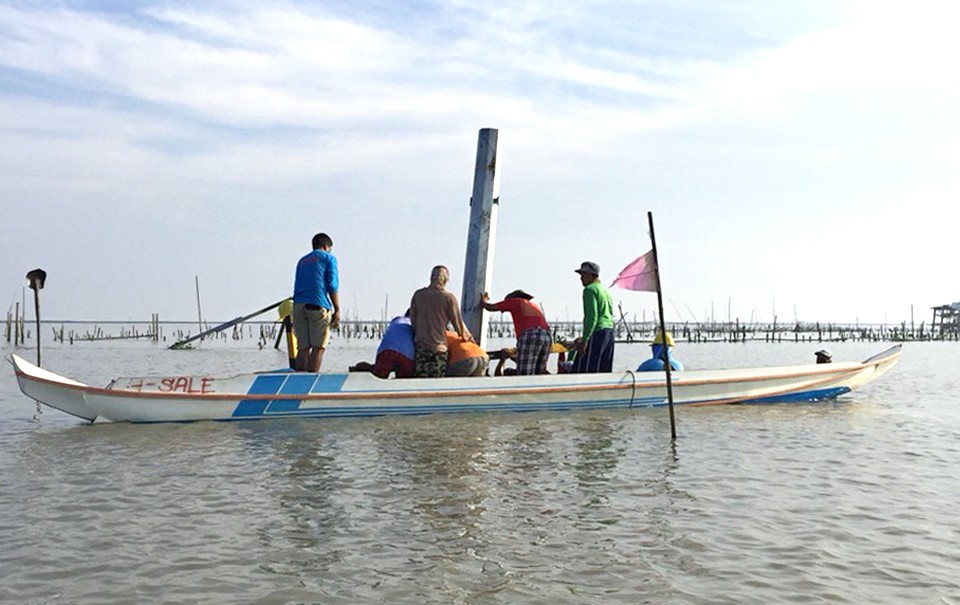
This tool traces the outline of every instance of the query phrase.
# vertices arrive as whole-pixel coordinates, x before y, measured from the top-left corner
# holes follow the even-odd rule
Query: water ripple
[[[893,378],[835,402],[811,405],[737,406],[678,410],[678,442],[671,446],[666,415],[662,410],[298,421],[139,426],[81,424],[51,411],[35,419],[8,376],[0,379],[0,407],[10,419],[0,430],[0,603],[404,603],[680,603],[960,603],[956,469],[960,460],[960,408],[952,377],[936,385],[953,347],[908,352]],[[182,357],[150,356],[154,364],[221,364],[226,372],[238,360],[220,352],[193,351]],[[695,364],[719,353],[706,345],[688,360]],[[126,350],[116,353],[116,366],[138,367]],[[770,353],[785,356],[791,349],[784,344]],[[61,358],[83,370],[81,359]],[[94,376],[113,368],[86,368]]]

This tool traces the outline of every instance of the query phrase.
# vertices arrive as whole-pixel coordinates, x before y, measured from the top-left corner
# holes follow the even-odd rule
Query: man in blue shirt
[[[665,351],[672,371],[682,371],[684,368],[682,363],[673,357],[671,349],[675,344],[672,336],[668,331],[665,336],[658,330],[655,335],[651,348],[652,357],[639,365],[636,371],[665,371],[664,355]]]
[[[326,233],[318,233],[313,237],[312,244],[313,250],[299,260],[296,269],[293,300],[294,304],[293,316],[294,330],[297,339],[298,351],[295,364],[298,371],[319,372],[324,351],[329,340],[330,330],[338,328],[340,319],[340,308],[338,292],[339,284],[337,261],[330,251],[333,246],[332,240]]]
[[[348,369],[352,372],[357,371],[370,372],[380,378],[387,379],[392,372],[398,378],[408,378],[414,376],[415,366],[414,360],[415,356],[414,335],[408,309],[404,316],[395,317],[388,326],[378,348],[374,365],[362,360]]]

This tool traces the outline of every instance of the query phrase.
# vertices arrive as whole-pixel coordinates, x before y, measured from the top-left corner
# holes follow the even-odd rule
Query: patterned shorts
[[[551,331],[540,328],[525,330],[518,339],[517,354],[517,374],[522,375],[532,375],[540,373],[545,373],[548,359],[553,341]]]
[[[416,348],[415,353],[415,377],[424,377],[437,378],[446,376],[448,352],[444,351],[440,352],[427,349]]]

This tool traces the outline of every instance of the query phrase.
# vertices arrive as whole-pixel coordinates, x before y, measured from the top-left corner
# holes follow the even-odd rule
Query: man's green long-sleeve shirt
[[[598,279],[583,288],[583,307],[584,311],[583,334],[583,339],[587,340],[596,330],[607,328],[613,328],[613,315],[612,300],[609,293]]]

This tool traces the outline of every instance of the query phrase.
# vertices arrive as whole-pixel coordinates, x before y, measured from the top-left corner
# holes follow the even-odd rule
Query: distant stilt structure
[[[931,327],[931,332],[941,339],[956,339],[960,333],[960,303],[953,303],[933,307],[933,319]]]

